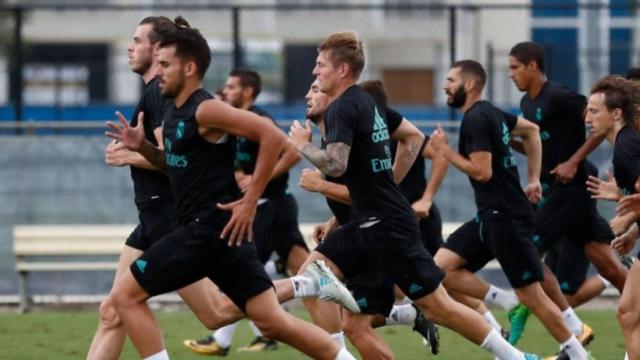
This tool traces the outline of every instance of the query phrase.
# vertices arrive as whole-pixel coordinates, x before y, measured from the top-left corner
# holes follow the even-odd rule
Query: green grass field
[[[97,312],[84,310],[76,312],[66,311],[36,312],[22,315],[11,313],[0,313],[0,359],[6,360],[57,359],[84,359],[97,323]],[[394,352],[397,359],[493,359],[489,354],[448,330],[441,330],[441,352],[437,357],[427,353],[421,343],[419,336],[411,331],[408,327],[394,326],[379,330]],[[577,312],[581,318],[595,329],[596,339],[588,348],[597,359],[622,359],[624,355],[624,342],[613,310],[587,310]],[[199,338],[207,333],[190,312],[186,311],[156,313],[164,331],[166,345],[173,359],[207,359],[204,357],[193,354],[181,344],[184,338]],[[532,317],[529,322],[524,336],[519,345],[521,349],[549,356],[557,351],[557,344],[545,331],[537,320]],[[234,348],[226,359],[304,359],[305,357],[288,346],[281,344],[277,351],[257,354],[253,353],[238,353]],[[249,342],[253,338],[247,324],[240,324],[233,344],[237,348]],[[121,359],[137,359],[137,354],[131,344],[127,343]],[[503,312],[495,312],[498,319],[505,325],[506,317]],[[302,310],[294,310],[296,314],[307,317]]]

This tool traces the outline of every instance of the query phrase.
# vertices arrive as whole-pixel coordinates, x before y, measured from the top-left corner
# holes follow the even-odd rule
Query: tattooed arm
[[[403,119],[399,126],[391,135],[391,139],[398,141],[398,144],[393,168],[394,180],[399,184],[404,178],[413,164],[415,163],[417,157],[421,150],[421,147],[424,141],[424,135],[411,123],[407,120]]]
[[[326,150],[319,149],[310,143],[311,139],[311,132],[310,121],[307,121],[304,127],[297,121],[294,121],[290,129],[289,136],[289,143],[295,148],[317,168],[324,173],[332,177],[340,177],[346,172],[351,146],[342,142],[334,142],[327,144]]]

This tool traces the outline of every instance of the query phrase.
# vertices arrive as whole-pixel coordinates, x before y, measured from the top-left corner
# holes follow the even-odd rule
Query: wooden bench
[[[29,311],[31,299],[28,289],[28,272],[78,271],[115,271],[124,242],[134,228],[133,223],[123,225],[17,225],[13,227],[14,251],[16,258],[16,270],[19,276],[19,308],[21,312]],[[299,226],[310,248],[314,248],[315,244],[311,238],[315,224],[306,223]],[[460,223],[444,223],[443,228],[443,234],[445,238],[458,227]],[[495,268],[498,263],[494,263],[490,268]],[[104,260],[108,256],[113,258],[110,260]]]

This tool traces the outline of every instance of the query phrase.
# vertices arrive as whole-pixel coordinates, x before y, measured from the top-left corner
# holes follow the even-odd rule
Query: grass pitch
[[[0,359],[6,360],[77,359],[84,359],[96,327],[98,318],[97,311],[40,311],[28,314],[0,313]],[[405,326],[394,326],[380,329],[379,331],[395,353],[397,359],[494,359],[488,353],[449,330],[441,329],[441,353],[437,356],[433,356],[424,349],[418,335]],[[577,312],[583,320],[594,328],[595,340],[588,348],[597,359],[622,359],[624,355],[624,342],[613,310],[586,310]],[[208,333],[189,311],[162,312],[157,314],[164,332],[166,346],[172,359],[205,359],[210,358],[193,354],[181,344],[184,338],[200,338]],[[236,333],[232,349],[226,359],[271,359],[275,360],[304,359],[304,355],[281,343],[278,350],[262,353],[238,353],[236,349],[250,342],[253,337],[247,324],[241,324]],[[529,320],[524,336],[519,345],[520,349],[541,354],[545,356],[551,355],[557,351],[557,344],[533,316]],[[135,359],[139,357],[128,340],[121,359]],[[502,324],[507,324],[505,313],[496,311],[496,315]],[[308,318],[303,310],[293,310],[295,314],[304,318]],[[357,354],[351,346],[352,353]]]

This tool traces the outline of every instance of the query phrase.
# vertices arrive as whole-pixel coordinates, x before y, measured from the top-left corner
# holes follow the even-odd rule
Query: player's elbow
[[[346,165],[338,163],[331,165],[327,170],[326,175],[331,176],[329,177],[337,178],[343,176],[346,171]]]
[[[489,167],[489,169],[483,169],[477,173],[474,177],[474,180],[481,183],[486,183],[490,181],[492,177],[492,171]]]

